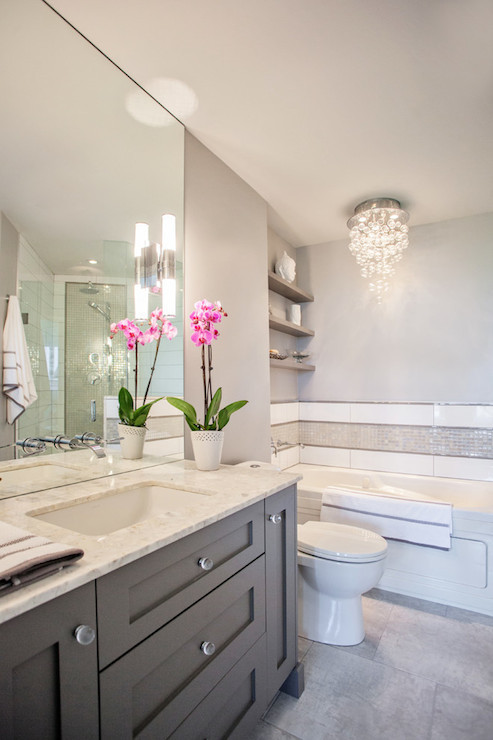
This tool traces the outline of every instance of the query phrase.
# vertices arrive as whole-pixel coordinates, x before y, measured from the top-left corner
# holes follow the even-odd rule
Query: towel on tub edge
[[[56,543],[46,538],[31,533],[25,530],[15,527],[4,522],[0,522],[0,596],[13,590],[56,572],[83,556],[84,552],[80,549]]]
[[[370,492],[358,493],[347,490],[330,487],[323,492],[322,499],[321,520],[334,522],[367,528],[387,538],[448,549],[451,547],[452,519],[452,505],[445,502],[416,500]]]

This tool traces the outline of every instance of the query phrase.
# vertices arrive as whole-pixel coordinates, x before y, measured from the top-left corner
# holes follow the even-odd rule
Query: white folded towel
[[[7,397],[7,422],[12,425],[28,406],[38,399],[33,377],[19,304],[17,296],[10,296],[7,315],[3,333],[3,392]]]
[[[58,571],[82,557],[84,553],[81,549],[55,543],[48,539],[31,533],[20,528],[15,527],[4,522],[0,522],[0,595],[4,594]]]
[[[321,520],[353,525],[368,529],[388,538],[449,549],[451,545],[450,538],[452,531],[452,505],[445,502],[426,500],[417,500],[400,496],[383,495],[375,492],[358,493],[348,490],[329,487],[322,496]]]

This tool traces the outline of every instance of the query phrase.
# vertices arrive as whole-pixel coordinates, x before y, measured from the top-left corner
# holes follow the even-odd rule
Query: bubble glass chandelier
[[[361,269],[361,275],[370,280],[369,287],[376,295],[379,303],[383,295],[389,290],[389,278],[395,273],[395,265],[402,257],[402,252],[408,245],[408,229],[407,222],[410,214],[401,209],[400,201],[390,198],[377,198],[360,203],[354,210],[354,215],[348,220],[347,224],[350,230],[350,249]]]

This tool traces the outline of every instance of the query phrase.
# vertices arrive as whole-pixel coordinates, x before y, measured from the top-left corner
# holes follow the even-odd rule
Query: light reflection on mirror
[[[177,339],[162,343],[150,397],[183,394],[183,343],[182,292],[184,127],[149,97],[147,109],[155,109],[167,125],[151,126],[137,120],[126,111],[127,100],[135,93],[145,95],[136,85],[40,0],[18,0],[0,5],[0,93],[3,105],[0,126],[0,210],[19,233],[18,292],[39,400],[18,419],[16,439],[91,431],[108,439],[116,437],[116,397],[120,386],[133,383],[132,363],[121,335],[109,341],[109,324],[134,315],[133,296],[134,272],[134,231],[136,222],[148,222],[151,232],[160,233],[163,213],[176,215],[177,253]],[[157,456],[180,450],[181,418],[151,420],[149,453]],[[150,344],[139,360],[139,395],[143,393],[154,354]],[[160,302],[160,296],[149,297],[149,314]],[[98,476],[96,471],[88,471],[88,477]]]

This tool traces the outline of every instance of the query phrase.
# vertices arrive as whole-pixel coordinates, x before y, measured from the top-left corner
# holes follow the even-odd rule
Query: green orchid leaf
[[[120,390],[118,398],[119,400],[119,417],[122,423],[131,426],[144,426],[145,424],[152,405],[165,398],[163,397],[154,400],[136,409],[133,408],[133,399],[130,393],[126,388],[122,387]]]
[[[183,413],[186,421],[189,427],[192,431],[196,431],[204,428],[198,423],[195,408],[190,404],[182,399],[173,397],[167,397],[167,401],[173,406]]]
[[[118,398],[119,402],[119,415],[122,422],[128,423],[128,419],[133,410],[133,401],[132,397],[130,393],[126,388],[122,387],[119,392]]]
[[[232,414],[233,413],[243,407],[249,401],[244,400],[230,403],[225,407],[219,411],[218,418],[218,430],[222,429],[226,426],[229,421]]]
[[[204,425],[206,429],[215,429],[216,427],[215,421],[211,426],[211,421],[216,415],[218,411],[221,402],[222,394],[222,389],[218,388],[212,399],[207,412]]]

